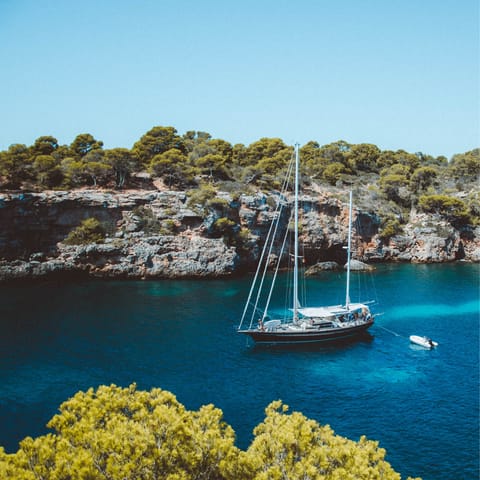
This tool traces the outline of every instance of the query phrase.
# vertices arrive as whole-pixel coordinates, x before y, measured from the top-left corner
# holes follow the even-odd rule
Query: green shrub
[[[168,207],[163,210],[163,215],[170,217],[175,215],[176,212],[175,209]]]
[[[419,207],[426,212],[439,214],[446,218],[452,223],[461,224],[472,223],[466,203],[460,199],[443,195],[422,195],[419,199]]]
[[[403,232],[400,222],[397,218],[393,217],[388,217],[382,221],[381,226],[379,233],[379,237],[384,241],[388,241],[391,237],[399,234]]]
[[[167,220],[163,220],[161,224],[160,233],[164,235],[168,235],[176,232],[177,228],[177,226],[176,222],[172,219],[165,219]]]
[[[225,217],[221,217],[214,222],[213,227],[213,232],[218,236],[222,236],[227,244],[231,244],[235,231],[236,222]]]
[[[217,210],[226,211],[229,207],[229,203],[226,199],[220,198],[215,198],[217,197],[207,200],[206,205],[208,207]]]
[[[81,224],[70,232],[63,242],[68,245],[77,245],[93,243],[102,243],[105,237],[106,233],[105,229],[99,221],[95,218],[91,217],[83,220]]]
[[[139,226],[140,230],[141,230],[148,234],[156,234],[161,232],[162,225],[152,210],[152,209],[144,206],[140,206],[133,209],[132,213],[138,218]]]
[[[433,185],[438,175],[437,170],[438,169],[428,166],[424,167],[420,167],[415,170],[411,176],[410,181],[410,187],[413,192],[425,191],[429,187]]]
[[[333,162],[326,167],[323,172],[323,177],[326,181],[332,185],[335,185],[337,181],[338,181],[343,177],[341,176],[348,173],[347,168],[342,163],[338,162]]]
[[[199,207],[204,208],[209,200],[213,199],[216,195],[216,191],[214,187],[210,184],[203,184],[197,189],[191,190],[187,193],[188,197],[188,201],[187,203],[189,207],[194,209]]]
[[[477,192],[476,194],[469,195],[471,196],[467,199],[467,205],[471,220],[473,225],[479,225],[480,223],[480,196]]]

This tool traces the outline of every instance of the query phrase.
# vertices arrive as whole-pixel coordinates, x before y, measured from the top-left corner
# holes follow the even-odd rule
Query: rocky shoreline
[[[268,196],[260,193],[233,197],[227,193],[217,193],[221,201],[209,208],[189,205],[186,192],[150,190],[134,190],[120,193],[113,191],[77,190],[34,193],[16,192],[0,193],[0,281],[23,280],[74,275],[111,279],[206,278],[223,277],[241,273],[253,269],[262,246],[272,214],[275,194]],[[459,261],[480,262],[480,227],[458,230],[441,217],[412,211],[401,235],[391,237],[388,242],[381,241],[378,233],[380,221],[375,212],[355,210],[352,258],[367,263],[392,262],[435,263]],[[305,249],[304,258],[308,267],[328,260],[343,264],[348,226],[347,206],[326,190],[302,198],[302,243]],[[83,245],[66,245],[62,241],[83,219],[94,217],[108,227],[108,234],[103,243]],[[214,231],[215,220],[227,216],[236,230],[248,231],[248,237],[241,243],[226,239]],[[156,232],[148,232],[140,212],[148,211],[159,227]]]

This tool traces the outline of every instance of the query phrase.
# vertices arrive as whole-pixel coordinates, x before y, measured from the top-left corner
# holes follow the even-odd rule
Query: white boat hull
[[[427,337],[425,337],[414,335],[409,336],[410,342],[428,349],[430,349],[434,348],[438,346],[438,343],[433,341]]]

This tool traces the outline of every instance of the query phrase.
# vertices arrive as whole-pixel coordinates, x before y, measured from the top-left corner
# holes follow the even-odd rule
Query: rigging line
[[[306,266],[305,261],[306,263],[305,256],[305,245],[303,237],[302,240],[302,265],[301,270],[302,272],[300,280],[301,280],[301,287],[300,285],[301,293],[301,305],[306,306],[307,302],[306,293],[306,277],[305,272]]]
[[[295,174],[294,217],[294,229],[295,233],[294,240],[294,270],[293,293],[293,317],[295,324],[298,320],[298,310],[299,306],[298,293],[298,248],[299,250],[298,241],[298,212],[299,180],[299,145],[298,142],[295,146]]]
[[[404,336],[395,332],[392,330],[386,328],[379,325],[377,325],[377,327],[382,329],[396,336],[403,338],[408,338]]]
[[[348,234],[347,257],[347,280],[345,298],[345,305],[348,310],[350,301],[350,276],[351,268],[350,264],[351,258],[351,246],[352,224],[352,197],[353,195],[351,190],[349,193],[349,201]]]
[[[294,161],[295,157],[294,152],[292,152],[291,158],[288,166],[287,173],[283,182],[282,189],[282,193],[284,193],[288,190],[288,186],[290,182],[290,178],[291,178],[294,165]]]
[[[274,240],[277,236],[277,233],[281,218],[280,213],[277,220],[275,223],[275,227],[269,249],[266,261],[265,262],[264,270],[257,295],[257,298],[255,304],[255,308],[257,307],[263,287],[265,277],[268,267],[268,260],[272,253],[274,245]],[[280,265],[285,244],[285,238],[281,247],[273,280],[271,286],[270,291],[264,311],[263,319],[265,318],[268,307],[275,282],[276,276]],[[287,172],[287,179],[291,176],[292,168],[292,163],[291,163]],[[254,312],[251,317],[250,328],[253,324],[254,318]],[[289,182],[285,182],[284,188],[287,188]],[[283,203],[279,211],[282,212],[284,204]],[[288,227],[286,230],[286,235],[288,235]]]
[[[293,255],[291,252],[293,251],[292,242],[292,236],[289,231],[284,234],[288,235],[286,239],[287,243],[285,250],[287,253],[286,277],[285,282],[285,287],[283,290],[283,304],[284,308],[283,319],[286,320],[287,312],[291,311],[292,305],[293,283],[294,272],[293,263]],[[292,216],[290,216],[289,223],[290,224]]]
[[[283,298],[283,319],[286,320],[287,311],[288,313],[292,307],[291,302],[293,288],[293,280],[294,270],[292,264],[292,257],[290,253],[288,253],[286,273],[286,280]],[[289,235],[287,250],[289,252],[292,250],[291,239]]]
[[[362,286],[365,288],[365,295],[372,297],[373,295],[373,300],[378,303],[378,294],[376,286],[375,278],[375,274],[373,270],[364,273],[369,273],[365,277],[365,281]],[[364,226],[360,219],[360,212],[357,208],[357,215],[354,224],[360,238],[362,242],[364,237],[366,234],[368,239],[369,230]],[[367,264],[369,259],[365,259],[365,253],[362,246],[362,261],[366,261]]]
[[[306,267],[305,239],[303,235],[301,235],[301,242],[300,246],[301,254],[299,258],[301,258],[301,266],[299,271],[301,272],[300,277],[299,275],[300,284],[299,286],[300,306],[306,306],[307,302],[307,298],[306,294],[307,290],[306,285],[306,277],[305,273]],[[303,232],[304,218],[304,201],[299,198],[299,206],[300,212],[299,223],[299,227]]]
[[[248,310],[249,305],[251,305],[250,301],[257,285],[258,276],[270,241],[273,245],[273,239],[271,239],[273,227],[276,222],[272,221],[269,228],[265,242],[264,248],[262,250],[261,256],[259,260],[254,278],[244,309],[241,319],[239,327],[240,329],[245,319],[246,314]],[[274,216],[277,215],[280,217],[283,208],[283,204],[280,200],[275,207]],[[258,300],[254,305],[254,309],[250,323],[250,329],[253,323],[253,317],[257,308]],[[286,181],[285,179],[281,191],[281,195],[283,195],[286,189]],[[288,170],[287,179],[291,172],[292,167],[290,162],[289,172]]]
[[[270,289],[266,303],[262,319],[262,321],[265,319],[270,302],[277,276],[280,265],[281,256],[280,254],[280,259],[277,263]],[[283,252],[288,234],[288,229],[286,229],[286,231],[282,245],[281,252]]]
[[[268,253],[264,265],[263,272],[260,283],[258,287],[256,298],[250,321],[249,328],[251,329],[253,325],[256,310],[258,309],[258,305],[263,288],[263,284],[268,267],[268,260],[273,250],[274,244],[284,205],[284,203],[280,200],[274,213],[278,215],[277,219],[271,223],[267,237],[257,269],[253,284],[251,290],[252,295],[256,284],[260,268],[264,260],[265,254],[268,248]],[[288,179],[291,175],[293,168],[293,162],[291,161],[287,172],[287,176],[282,187],[281,195],[284,195],[288,186]],[[245,314],[247,310],[247,304],[243,313]],[[242,316],[241,325],[243,322],[244,315]],[[272,234],[272,230],[274,223],[275,227]],[[280,263],[281,254],[278,258]],[[249,301],[251,295],[249,295]]]
[[[360,260],[358,253],[359,252],[358,241],[358,236],[361,235],[360,230],[358,219],[358,210],[356,210],[356,216],[354,221],[352,218],[352,244],[351,249],[352,249],[350,261],[355,260]],[[364,280],[363,275],[360,274],[364,272],[357,272],[354,277],[356,281],[356,299],[363,299],[365,294],[363,290],[364,290]]]
[[[254,308],[255,307],[253,303],[251,301],[249,304],[249,308],[250,307]],[[260,312],[260,309],[257,310]]]
[[[267,235],[264,248],[262,250],[261,256],[257,266],[256,272],[250,290],[244,309],[239,327],[241,328],[245,318],[250,302],[252,296],[256,286],[258,277],[267,247],[267,246],[270,241],[271,233],[275,222],[271,222]],[[278,203],[274,214],[275,215],[281,211],[282,206]],[[253,304],[255,309],[257,304]],[[250,325],[251,327],[252,321]]]
[[[268,266],[268,260],[271,254],[277,229],[283,206],[280,206],[279,212],[275,212],[279,217],[276,221],[272,222],[268,233],[266,242],[262,251],[262,255],[257,268],[257,271],[254,282],[254,285],[256,285],[258,274],[260,271],[262,264],[264,265],[262,275],[259,283],[255,300],[254,307],[250,320],[249,328],[252,328],[256,311],[258,310],[258,305],[263,288],[263,284]],[[275,229],[272,228],[275,223]],[[265,253],[267,254],[265,259]]]

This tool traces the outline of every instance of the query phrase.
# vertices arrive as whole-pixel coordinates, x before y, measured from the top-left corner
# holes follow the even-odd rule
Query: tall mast
[[[350,191],[349,198],[349,210],[348,223],[349,221],[348,228],[348,235],[347,258],[347,272],[346,293],[345,307],[348,309],[350,302],[350,296],[349,292],[350,288],[350,267],[351,245],[352,219],[352,191]]]
[[[298,272],[298,249],[299,251],[298,242],[298,206],[299,184],[299,145],[298,142],[295,146],[295,170],[294,215],[294,272],[293,295],[293,311],[294,315],[293,319],[296,323],[298,319]]]

